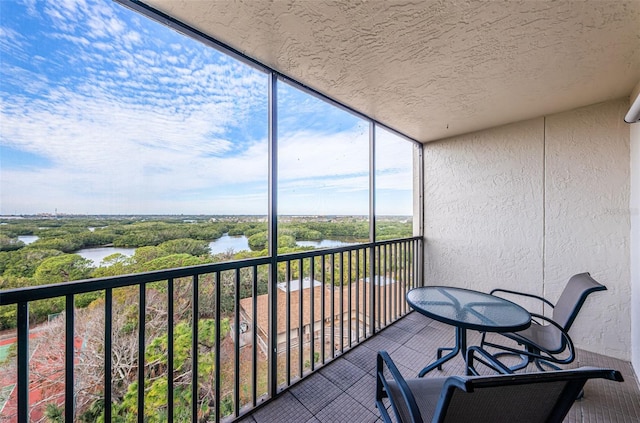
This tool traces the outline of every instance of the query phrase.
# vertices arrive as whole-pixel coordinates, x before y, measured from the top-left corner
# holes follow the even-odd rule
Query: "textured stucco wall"
[[[595,294],[587,300],[588,318],[578,318],[571,333],[573,342],[585,349],[620,358],[630,359],[630,311],[631,299],[629,247],[630,222],[629,217],[630,174],[629,128],[622,119],[628,108],[628,100],[624,99],[547,117],[546,122],[546,174],[545,281],[545,293],[550,298],[558,298],[566,282],[566,275],[588,270],[594,278],[607,286],[608,292]]]
[[[489,291],[492,287],[505,286],[518,290],[524,289],[542,295],[540,282],[542,274],[543,176],[543,147],[544,120],[541,118],[424,145],[425,213],[425,272],[427,284],[444,284]]]
[[[630,190],[629,151],[629,128],[621,121],[629,102],[623,99],[427,144],[425,148],[425,283],[430,284],[449,284],[486,291],[498,286],[540,294],[555,302],[571,274],[587,271],[610,289],[604,293],[596,293],[586,303],[585,314],[579,317],[571,331],[574,341],[580,348],[629,360],[631,353],[631,315],[629,194]]]

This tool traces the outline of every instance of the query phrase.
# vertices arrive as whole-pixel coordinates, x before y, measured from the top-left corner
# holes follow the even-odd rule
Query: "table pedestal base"
[[[456,327],[456,341],[454,347],[446,347],[438,348],[437,353],[437,360],[430,364],[420,371],[418,377],[422,377],[435,368],[442,371],[442,364],[452,359],[459,353],[464,357],[467,347],[466,329],[460,327]],[[443,357],[442,356],[443,351],[451,351]]]

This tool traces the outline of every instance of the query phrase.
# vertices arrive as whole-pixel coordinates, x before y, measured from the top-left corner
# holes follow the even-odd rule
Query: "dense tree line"
[[[0,221],[0,290],[12,288],[137,273],[223,261],[244,259],[267,254],[268,231],[264,219],[164,218],[117,218],[31,219]],[[168,378],[174,377],[176,418],[189,418],[191,398],[191,312],[192,280],[175,280],[174,301],[174,369],[167,368],[166,356],[167,342],[167,281],[148,284],[145,354],[145,409],[161,421],[165,410]],[[199,282],[198,351],[199,413],[205,418],[214,412],[215,382],[212,378],[215,368],[215,316],[220,315],[222,350],[234,347],[229,339],[230,323],[236,311],[236,282],[242,299],[251,296],[255,288],[259,296],[268,292],[268,266],[260,266],[255,281],[251,269],[241,269],[237,281],[235,271],[224,271],[217,275],[200,275]],[[102,292],[75,295],[77,333],[83,333],[83,346],[78,366],[77,407],[80,421],[102,421],[105,407],[102,394],[104,329],[104,301]],[[128,421],[137,413],[137,360],[138,312],[137,287],[114,289],[113,308],[113,413],[117,421]],[[295,241],[329,239],[368,240],[369,222],[361,218],[346,218],[313,220],[298,218],[279,223],[279,254],[301,250]],[[51,421],[64,414],[59,405],[58,367],[50,365],[52,360],[64,361],[63,350],[58,344],[64,337],[64,319],[57,319],[45,328],[50,334],[41,338],[46,349],[56,352],[46,357],[47,366],[33,363],[33,379],[40,381],[51,393],[42,400]],[[364,277],[366,253],[351,252],[349,261],[332,266],[331,260],[314,259],[314,279],[321,279],[324,273],[327,283],[339,285],[353,276],[355,268],[359,269],[356,278]],[[82,248],[106,245],[135,248],[133,256],[114,254],[105,258],[98,267],[74,252]],[[215,255],[210,254],[209,243],[225,234],[247,236],[251,251],[231,252]],[[29,303],[31,323],[37,324],[64,310],[66,300],[62,297]],[[397,219],[377,222],[379,239],[400,238],[411,236],[411,223]],[[296,261],[288,265],[281,263],[278,269],[278,281],[290,280],[311,274],[310,260]],[[224,379],[220,391],[222,415],[232,413],[231,378]],[[16,306],[0,307],[0,330],[14,327],[16,323]],[[26,246],[16,238],[20,235],[36,235],[38,240]],[[216,311],[215,286],[220,283],[220,310]],[[228,360],[232,353],[222,356],[221,366],[234,367]]]
[[[222,219],[206,217],[185,218],[181,217],[108,218],[90,217],[86,218],[8,219],[0,223],[0,289],[57,283],[96,277],[112,276],[181,267],[267,254],[268,242],[267,224],[264,219],[248,218],[230,218]],[[321,220],[300,218],[288,220],[279,225],[279,251],[284,252],[299,249],[295,242],[299,240],[343,239],[367,241],[369,226],[367,219],[347,217]],[[208,243],[226,234],[247,236],[252,253],[210,255]],[[108,257],[97,267],[74,252],[84,247],[107,246],[137,248],[132,258],[116,254]],[[50,299],[31,304],[32,323],[44,321],[48,315],[60,312],[64,307],[64,299]],[[411,223],[396,219],[377,224],[381,239],[406,237],[411,234]],[[15,323],[15,307],[3,307],[0,311],[0,330],[13,327]],[[78,296],[76,306],[84,307],[100,295],[88,293]],[[20,235],[36,235],[38,239],[27,246],[16,238]]]

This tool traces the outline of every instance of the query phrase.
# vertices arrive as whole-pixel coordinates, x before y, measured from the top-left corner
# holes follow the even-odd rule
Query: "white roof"
[[[289,291],[298,291],[300,288],[300,279],[293,279],[289,281]],[[311,284],[310,278],[306,277],[302,279],[302,285],[303,289],[310,288]],[[277,284],[278,289],[286,292],[287,288],[286,282],[281,282]],[[322,284],[321,282],[314,279],[313,282],[313,286],[321,286]]]
[[[374,284],[377,285],[387,285],[389,284],[396,283],[395,279],[389,277],[376,275],[374,278]],[[370,278],[366,277],[368,278],[363,279],[368,283],[370,282]]]

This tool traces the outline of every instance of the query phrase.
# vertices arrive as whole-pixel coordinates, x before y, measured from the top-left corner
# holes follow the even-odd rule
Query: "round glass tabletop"
[[[407,302],[418,312],[439,321],[466,329],[471,329],[490,332],[508,332],[524,330],[531,325],[531,316],[527,310],[512,302],[502,298],[481,292],[460,288],[437,286],[414,288],[407,293]]]

